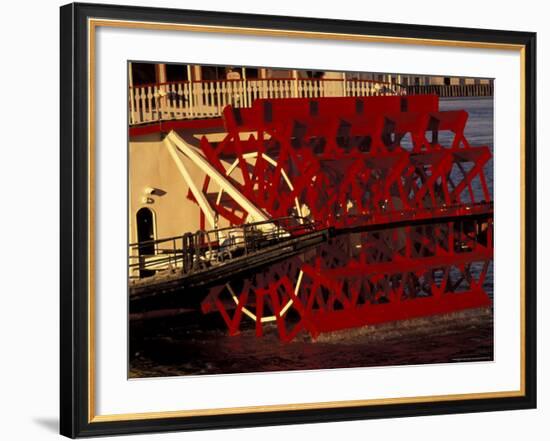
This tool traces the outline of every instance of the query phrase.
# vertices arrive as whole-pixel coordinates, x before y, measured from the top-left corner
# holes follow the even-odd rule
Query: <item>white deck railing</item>
[[[270,79],[203,81],[193,81],[175,82],[129,87],[129,116],[131,125],[170,120],[217,117],[226,105],[237,107],[249,107],[254,100],[261,98],[303,98],[351,96],[400,95],[407,93],[402,85],[366,80],[314,79]]]

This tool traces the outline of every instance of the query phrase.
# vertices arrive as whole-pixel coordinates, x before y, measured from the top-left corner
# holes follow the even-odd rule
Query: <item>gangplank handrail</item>
[[[131,271],[180,269],[187,273],[203,268],[214,263],[222,263],[231,258],[236,252],[245,255],[285,239],[316,231],[320,224],[296,215],[255,222],[205,231],[201,230],[194,233],[186,233],[182,235],[133,243],[129,245],[129,259],[130,277],[135,278]],[[141,253],[141,250],[153,248],[154,253]],[[272,227],[268,230],[257,228],[266,226]]]
[[[298,222],[296,229],[301,225],[306,229],[316,226],[319,223],[305,217],[299,216],[285,216],[278,218],[270,219],[266,221],[260,221],[231,226],[209,230],[198,230],[195,234],[201,232],[205,234],[234,230],[240,228],[257,227],[255,226],[274,224],[279,224],[286,220],[294,220]],[[159,239],[154,239],[132,243],[129,244],[129,247],[134,247],[140,245],[142,246],[156,244],[170,241],[181,238],[184,235],[178,235]]]
[[[295,216],[284,217],[206,231],[202,230],[177,236],[129,244],[130,252],[129,260],[130,278],[135,278],[131,271],[146,270],[159,271],[169,269],[180,269],[185,273],[203,269],[208,265],[223,263],[233,258],[235,254],[247,255],[285,239],[299,236],[326,227],[320,222],[314,222],[306,218]],[[365,225],[371,224],[383,226],[402,222],[453,217],[462,217],[492,212],[493,206],[492,202],[481,201],[468,204],[458,203],[418,209],[378,211],[369,215],[362,215]],[[155,253],[143,255],[140,249],[153,247]],[[257,227],[271,225],[271,230],[262,230]],[[161,244],[168,244],[172,246],[165,248]]]

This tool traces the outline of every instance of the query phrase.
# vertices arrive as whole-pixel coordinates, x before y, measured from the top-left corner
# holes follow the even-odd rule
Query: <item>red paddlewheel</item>
[[[298,297],[301,287],[301,282],[303,275],[300,268],[303,264],[299,257],[292,257],[283,262],[272,265],[264,271],[259,272],[238,282],[231,282],[211,289],[209,294],[202,303],[202,310],[206,313],[214,309],[219,311],[228,327],[230,335],[234,335],[239,332],[243,318],[247,317],[255,322],[257,336],[263,336],[263,324],[271,322],[276,322],[280,338],[284,341],[291,341],[307,322],[307,317],[304,313],[302,319],[292,324],[287,323],[287,318],[291,312],[303,312],[303,308]],[[311,325],[306,328],[312,329]]]
[[[226,190],[232,186],[252,205],[271,218],[298,216],[337,230],[412,221],[430,224],[342,235],[299,256],[295,256],[239,281],[213,288],[203,303],[203,311],[220,310],[231,334],[238,333],[245,317],[254,320],[258,337],[263,334],[263,324],[275,322],[282,341],[290,341],[303,329],[315,337],[321,332],[490,305],[490,300],[482,287],[492,258],[492,198],[483,169],[492,156],[488,146],[471,147],[463,134],[468,115],[465,111],[439,111],[437,96],[425,96],[256,100],[251,108],[225,108],[223,114],[227,135],[223,141],[213,144],[202,138],[200,147],[205,157],[227,183],[225,189],[213,185],[209,176],[204,179],[202,191],[216,216],[232,226],[250,222],[250,215]],[[473,214],[486,221],[453,221],[463,216]]]
[[[463,215],[467,209],[491,210],[491,198],[483,168],[492,156],[488,147],[471,147],[463,135],[468,113],[461,111],[439,112],[437,96],[412,96],[408,97],[383,97],[258,100],[249,109],[232,109],[229,105],[224,111],[224,120],[228,133],[224,140],[215,146],[203,138],[200,147],[211,164],[252,203],[271,217],[298,215],[336,227],[383,224],[394,219],[428,219],[441,216],[453,217]],[[210,179],[206,178],[202,189],[214,211],[232,225],[245,223],[249,217],[247,211],[217,187],[211,190]],[[437,140],[444,137],[449,138],[445,146]]]
[[[202,305],[204,313],[215,309],[220,311],[232,335],[238,333],[246,317],[255,321],[257,336],[263,335],[263,324],[275,321],[281,341],[290,341],[303,329],[315,338],[322,332],[450,312],[470,308],[490,306],[491,301],[484,288],[484,282],[492,260],[492,221],[470,221],[389,229],[372,232],[350,233],[333,238],[330,242],[276,264],[237,283],[231,282],[212,289]]]

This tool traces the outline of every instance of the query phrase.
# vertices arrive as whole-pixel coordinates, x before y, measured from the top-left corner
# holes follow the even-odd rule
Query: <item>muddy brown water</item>
[[[147,336],[134,329],[133,335],[138,336],[131,344],[129,377],[134,378],[190,375],[219,374],[361,367],[388,366],[493,360],[493,317],[491,309],[481,309],[440,316],[410,320],[324,334],[313,340],[303,333],[290,343],[284,343],[279,340],[275,326],[266,328],[264,338],[257,338],[252,328],[244,330],[238,336],[229,336],[220,324],[193,322],[190,318],[187,325],[183,325],[181,319],[156,323],[156,335],[152,336],[149,323]]]

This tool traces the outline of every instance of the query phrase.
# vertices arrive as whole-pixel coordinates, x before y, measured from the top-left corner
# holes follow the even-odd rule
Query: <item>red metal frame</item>
[[[312,220],[335,229],[381,225],[397,221],[455,218],[473,214],[483,214],[490,220],[483,225],[490,237],[484,246],[476,240],[467,245],[469,252],[455,251],[456,234],[453,223],[444,222],[427,234],[420,234],[418,227],[399,228],[386,234],[406,234],[405,248],[388,247],[369,233],[357,257],[339,256],[334,245],[318,248],[324,256],[313,261],[292,258],[282,267],[275,265],[265,274],[259,274],[248,280],[236,295],[237,303],[223,301],[225,287],[214,288],[203,304],[203,311],[216,309],[221,312],[232,334],[238,332],[245,308],[252,304],[258,318],[269,310],[277,324],[281,339],[288,341],[304,328],[315,337],[319,332],[490,305],[490,301],[480,282],[474,282],[470,269],[474,262],[483,262],[480,280],[484,280],[492,254],[492,199],[483,169],[492,156],[487,146],[472,147],[463,134],[468,116],[466,111],[439,111],[437,95],[417,96],[256,100],[250,108],[234,109],[229,106],[224,109],[223,120],[227,135],[221,143],[213,144],[202,138],[201,150],[213,166],[248,199],[272,218],[296,215],[296,199]],[[245,222],[249,214],[233,200],[224,196],[217,204],[218,193],[209,191],[209,181],[206,177],[202,189],[217,214],[236,226]],[[443,271],[447,279],[456,273],[469,282],[469,289],[459,294],[446,283],[438,286],[430,272]],[[429,285],[429,292],[424,296],[410,295],[406,286],[414,281]],[[293,329],[287,330],[286,315],[281,313],[290,300],[293,315],[300,317]],[[295,294],[293,284],[301,270],[303,287]],[[223,162],[238,164],[235,174],[229,174]],[[373,260],[372,253],[388,253],[385,261]],[[262,320],[256,319],[256,333],[262,335]],[[451,136],[447,144],[439,141],[445,131]],[[383,288],[387,302],[377,302]],[[430,249],[421,255],[415,249]],[[291,186],[284,180],[283,171],[291,182]],[[244,132],[253,132],[242,140]]]
[[[223,128],[223,122],[222,118],[210,118],[206,119],[173,120],[171,120],[154,122],[137,126],[133,126],[129,128],[129,137],[136,137],[159,133],[167,133],[173,130],[200,129]]]
[[[241,287],[225,285],[214,288],[203,302],[203,312],[220,311],[232,335],[237,334],[244,318],[243,309],[250,308],[257,317],[274,316],[281,341],[291,341],[301,329],[316,337],[322,332],[457,311],[470,308],[490,306],[491,302],[484,288],[484,282],[493,256],[492,223],[468,220],[465,225],[485,225],[483,241],[471,233],[466,234],[459,229],[463,222],[450,222],[432,225],[397,228],[375,232],[354,233],[341,236],[311,252],[290,258],[244,280]],[[264,323],[256,318],[256,335],[262,336]],[[231,299],[231,290],[238,301]],[[283,309],[291,301],[290,307]]]
[[[491,198],[484,173],[484,166],[492,156],[487,146],[471,148],[464,135],[467,114],[463,111],[437,112],[437,96],[257,100],[250,109],[224,109],[224,124],[228,133],[221,143],[214,145],[203,138],[200,149],[221,174],[227,174],[222,160],[238,160],[242,182],[228,175],[228,180],[256,205],[273,217],[282,217],[293,213],[296,198],[309,209],[311,219],[338,227],[386,222],[385,215],[394,214],[413,218],[433,218],[435,209],[442,208],[448,216],[459,216],[469,207],[483,203],[489,211]],[[238,207],[229,199],[225,205],[214,204],[215,194],[210,194],[213,208],[231,223],[243,222],[248,214],[244,210],[237,216]],[[436,141],[441,130],[453,133],[452,144],[447,148]],[[482,198],[477,201],[471,185],[477,179],[482,190]],[[252,152],[259,153],[254,166],[247,162],[243,155]],[[290,189],[282,179],[282,169],[289,176],[294,188]],[[262,154],[276,158],[276,167],[268,165]],[[406,149],[400,143],[409,134],[413,145]],[[245,140],[240,139],[242,132],[254,132]],[[432,142],[427,139],[427,132],[432,133]]]

